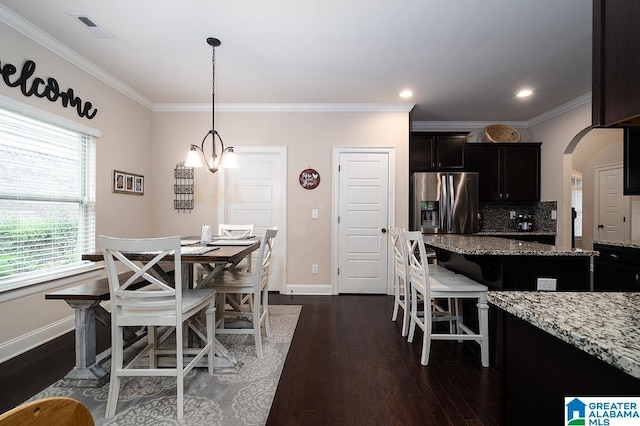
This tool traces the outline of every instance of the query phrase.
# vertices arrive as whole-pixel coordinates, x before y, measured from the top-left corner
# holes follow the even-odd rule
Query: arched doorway
[[[599,238],[597,230],[597,219],[602,196],[599,189],[598,174],[598,168],[614,169],[617,165],[621,165],[623,152],[622,146],[623,134],[621,129],[602,129],[589,126],[578,133],[570,142],[565,150],[565,169],[563,174],[565,185],[571,185],[571,199],[573,206],[581,199],[581,206],[577,209],[579,217],[574,222],[576,226],[576,248],[592,249],[592,240]]]

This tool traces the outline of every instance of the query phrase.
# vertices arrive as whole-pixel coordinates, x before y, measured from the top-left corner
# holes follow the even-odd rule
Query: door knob
[[[387,231],[387,229],[385,228],[381,228],[381,232],[384,233],[388,232]]]
[[[599,224],[598,227],[600,229],[604,228],[604,225],[603,224]]]

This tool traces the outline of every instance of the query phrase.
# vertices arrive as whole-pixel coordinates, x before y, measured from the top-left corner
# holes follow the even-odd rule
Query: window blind
[[[0,109],[0,288],[9,280],[13,281],[37,274],[55,273],[62,269],[81,265],[81,253],[95,250],[95,141],[92,136],[28,117],[8,110]]]

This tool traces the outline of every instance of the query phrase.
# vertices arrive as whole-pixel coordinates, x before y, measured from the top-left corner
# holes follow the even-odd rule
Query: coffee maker
[[[530,214],[518,214],[517,216],[518,224],[517,226],[519,231],[532,231],[533,228],[532,217]]]

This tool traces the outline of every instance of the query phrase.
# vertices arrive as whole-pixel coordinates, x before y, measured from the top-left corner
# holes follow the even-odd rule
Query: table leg
[[[99,305],[99,301],[77,301],[68,300],[67,303],[75,310],[75,344],[76,362],[75,366],[64,378],[67,382],[75,386],[82,387],[100,387],[108,381],[109,377],[109,373],[102,368],[96,361],[96,334],[95,329],[96,309]]]

